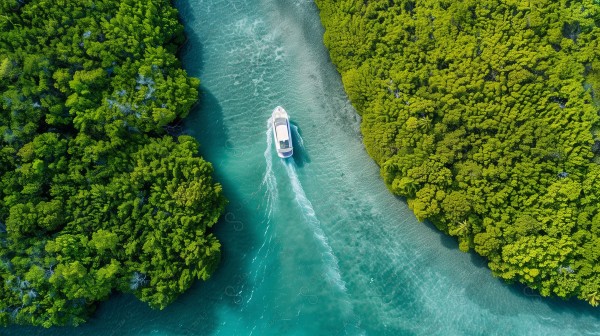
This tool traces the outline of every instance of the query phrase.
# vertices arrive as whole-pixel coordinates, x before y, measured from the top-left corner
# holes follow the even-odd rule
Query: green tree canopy
[[[579,298],[598,306],[600,294],[600,272],[598,254],[600,185],[597,181],[600,159],[599,115],[600,69],[600,4],[594,0],[573,1],[419,0],[316,0],[326,32],[324,40],[339,71],[350,100],[362,116],[362,130],[366,149],[381,167],[381,175],[393,193],[406,197],[418,220],[431,220],[437,227],[458,239],[462,250],[472,249],[488,258],[490,268],[495,275],[511,281],[519,281],[547,295]]]
[[[220,185],[212,180],[212,165],[198,156],[198,145],[193,138],[166,131],[188,114],[197,99],[199,81],[186,75],[174,54],[183,37],[183,29],[169,0],[142,0],[23,1],[0,1],[0,325],[13,323],[49,326],[82,323],[98,302],[116,291],[129,292],[156,308],[163,308],[192,285],[194,279],[207,279],[220,260],[220,244],[210,230],[221,214],[225,203]]]

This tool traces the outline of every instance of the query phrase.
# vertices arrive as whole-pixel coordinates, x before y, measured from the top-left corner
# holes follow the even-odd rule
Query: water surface
[[[10,335],[403,335],[600,335],[599,311],[579,302],[544,299],[521,287],[506,285],[491,276],[483,259],[458,251],[456,242],[417,220],[403,202],[390,194],[379,177],[378,168],[365,152],[360,137],[358,117],[348,102],[337,74],[322,43],[323,32],[315,5],[311,1],[277,0],[226,1],[222,0],[176,1],[189,38],[182,52],[183,64],[190,74],[202,78],[202,101],[187,120],[186,131],[201,140],[201,154],[215,165],[217,179],[223,183],[230,204],[216,231],[224,246],[222,265],[210,281],[197,284],[164,311],[153,311],[129,295],[118,295],[100,306],[93,320],[78,328],[10,328],[1,332]],[[273,151],[267,121],[274,106],[283,105],[292,116],[296,154],[293,160],[281,161]]]

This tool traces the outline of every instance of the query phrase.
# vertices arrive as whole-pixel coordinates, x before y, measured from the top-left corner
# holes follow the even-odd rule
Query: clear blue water
[[[258,0],[236,1],[212,0],[177,1],[189,40],[182,52],[183,64],[190,74],[202,78],[203,99],[187,121],[187,130],[202,142],[201,153],[215,165],[217,178],[223,183],[230,204],[216,231],[224,246],[222,266],[209,282],[198,283],[167,309],[155,312],[129,295],[117,295],[101,305],[91,322],[77,328],[9,328],[0,331],[4,335],[396,335],[600,335],[600,311],[579,302],[544,299],[523,287],[506,285],[491,276],[482,258],[458,251],[456,242],[417,220],[403,202],[390,194],[379,177],[378,168],[365,152],[360,139],[359,120],[347,100],[337,74],[322,43],[323,32],[314,3],[304,0]],[[285,106],[292,118],[297,149],[294,160],[282,161],[273,153],[267,121],[274,106]]]

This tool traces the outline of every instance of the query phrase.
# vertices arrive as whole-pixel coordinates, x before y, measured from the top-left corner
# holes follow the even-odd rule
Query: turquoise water
[[[118,295],[100,306],[92,321],[78,328],[13,328],[0,330],[5,335],[432,335],[600,335],[600,312],[582,303],[545,299],[519,286],[508,286],[491,276],[480,257],[459,252],[456,242],[417,220],[402,201],[390,195],[379,177],[378,169],[365,152],[360,140],[359,119],[345,97],[339,78],[324,49],[317,9],[311,1],[297,0],[177,1],[189,40],[182,52],[183,64],[192,75],[202,78],[203,101],[191,115],[185,128],[202,142],[201,153],[215,165],[217,178],[223,183],[230,204],[216,231],[224,246],[221,267],[209,282],[198,283],[167,309],[155,312],[129,295]],[[282,161],[273,152],[267,121],[274,106],[283,105],[291,115],[297,149],[294,160]]]

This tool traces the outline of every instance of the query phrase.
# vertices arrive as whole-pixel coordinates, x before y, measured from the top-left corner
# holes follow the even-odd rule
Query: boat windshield
[[[274,123],[276,127],[279,126],[283,125],[287,126],[287,119],[285,118],[276,118],[274,122]]]
[[[284,140],[286,141],[281,141],[279,142],[281,150],[282,149],[286,149],[290,147],[289,144],[289,140]]]

